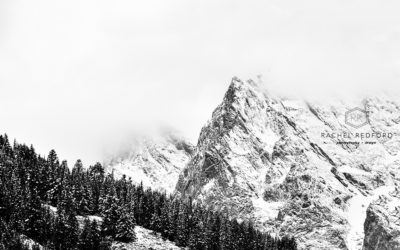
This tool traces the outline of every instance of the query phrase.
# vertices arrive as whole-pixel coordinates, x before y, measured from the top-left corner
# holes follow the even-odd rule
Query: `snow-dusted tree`
[[[221,218],[221,225],[219,239],[220,237],[220,249],[223,250],[227,250],[234,249],[233,246],[232,238],[231,225],[230,221],[224,216],[222,217]]]
[[[203,220],[203,212],[200,208],[196,207],[191,218],[190,228],[190,232],[188,242],[189,249],[200,250],[206,249],[206,244],[205,237],[206,233],[204,224],[205,220]]]
[[[206,245],[206,249],[211,250],[219,250],[220,248],[220,234],[221,222],[220,215],[209,210],[207,218],[207,221],[205,225],[205,230],[204,234]]]
[[[120,216],[117,222],[115,240],[122,242],[131,242],[136,240],[135,227],[136,226],[135,219],[133,211],[133,209],[127,206],[126,206],[119,208],[119,216]]]
[[[118,206],[116,197],[110,194],[109,194],[102,203],[102,213],[104,221],[103,222],[101,226],[102,235],[105,236],[111,237],[113,239],[115,238],[117,231],[117,224],[120,217],[120,211]]]
[[[84,226],[79,238],[78,248],[84,250],[95,250],[99,249],[100,244],[101,240],[100,234],[96,221],[91,222],[89,219],[85,219],[84,224]]]

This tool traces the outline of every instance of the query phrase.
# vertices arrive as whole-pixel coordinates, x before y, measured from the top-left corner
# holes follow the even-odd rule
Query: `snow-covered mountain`
[[[170,194],[174,189],[180,172],[189,161],[194,147],[186,140],[175,132],[169,130],[158,133],[151,137],[145,136],[137,137],[121,150],[104,161],[104,165],[109,173],[113,172],[115,177],[120,177],[125,174],[127,178],[131,178],[136,183],[143,182],[143,186],[165,191]]]
[[[176,194],[185,197],[191,196],[196,201],[223,210],[236,217],[254,220],[259,227],[277,235],[289,234],[295,236],[301,249],[347,249],[351,250],[370,249],[399,249],[399,237],[396,216],[380,219],[373,215],[379,211],[375,202],[382,196],[390,196],[391,204],[397,204],[396,188],[400,183],[400,104],[385,98],[366,98],[360,102],[315,103],[272,96],[259,85],[251,81],[245,82],[234,77],[222,102],[213,113],[211,119],[202,130],[192,158],[182,172],[176,187]],[[381,227],[374,227],[381,219],[385,225]],[[386,243],[387,248],[381,248],[390,237],[392,243]],[[393,207],[390,211],[397,211]]]

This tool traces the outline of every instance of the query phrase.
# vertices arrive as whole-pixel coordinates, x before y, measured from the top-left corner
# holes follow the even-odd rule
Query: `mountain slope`
[[[136,183],[143,182],[143,186],[165,191],[169,194],[174,190],[179,174],[189,160],[193,150],[193,146],[183,138],[172,132],[166,132],[152,137],[139,137],[130,142],[129,146],[105,160],[104,163],[108,172],[113,172],[116,177],[120,177],[124,175],[131,178]]]
[[[380,194],[391,191],[398,183],[400,141],[396,134],[400,128],[396,115],[400,117],[400,106],[394,102],[385,99],[367,98],[360,103],[348,103],[340,102],[333,105],[311,103],[299,100],[290,100],[269,95],[262,87],[251,81],[244,82],[234,77],[221,105],[216,108],[207,125],[202,129],[194,155],[180,176],[176,189],[177,194],[185,197],[190,196],[199,202],[225,210],[237,218],[255,220],[259,227],[279,235],[290,234],[296,237],[301,249],[362,249],[364,234],[363,225],[366,215],[366,207]],[[359,128],[354,128],[345,118],[354,107],[369,111],[369,123]],[[393,133],[390,139],[388,133]]]

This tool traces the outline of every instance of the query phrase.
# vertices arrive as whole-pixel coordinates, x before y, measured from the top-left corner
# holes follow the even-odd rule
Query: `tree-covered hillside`
[[[144,189],[142,185],[134,185],[131,180],[124,177],[117,180],[112,175],[106,174],[102,165],[98,163],[86,169],[79,159],[70,170],[66,161],[60,162],[54,149],[45,157],[38,155],[33,147],[15,142],[11,145],[7,135],[0,135],[0,250],[19,249],[28,249],[21,240],[22,236],[30,238],[38,244],[37,248],[62,250],[69,249],[110,249],[112,241],[131,242],[136,240],[134,229],[136,225],[158,232],[166,239],[173,241],[179,246],[191,249],[230,250],[235,249],[246,250],[261,249],[296,249],[295,239],[289,238],[277,239],[255,229],[250,222],[240,222],[212,209],[193,204],[190,200],[181,200],[150,189]],[[77,215],[82,216],[93,215],[102,217],[101,223],[88,219],[79,227]]]

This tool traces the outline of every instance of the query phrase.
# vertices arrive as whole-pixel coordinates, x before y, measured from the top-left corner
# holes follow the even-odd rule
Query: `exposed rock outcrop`
[[[367,216],[364,227],[365,229],[365,234],[363,250],[400,250],[400,199],[392,196],[380,196],[378,200],[374,201],[368,208],[367,212]],[[400,195],[398,190],[394,194]]]

